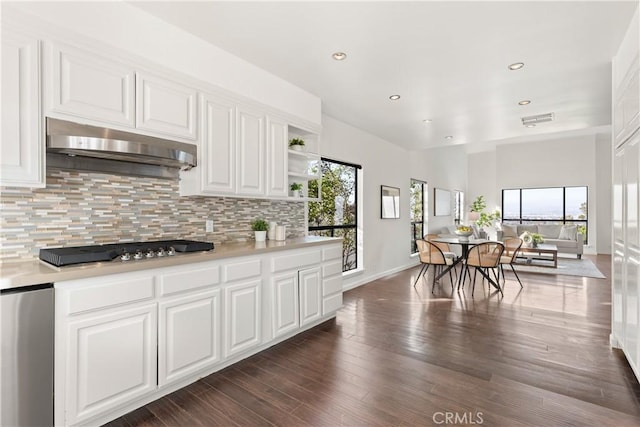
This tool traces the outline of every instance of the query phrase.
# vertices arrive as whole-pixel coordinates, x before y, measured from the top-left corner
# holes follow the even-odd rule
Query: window
[[[309,230],[309,235],[333,237],[343,237],[343,272],[355,269],[358,265],[357,250],[357,199],[357,174],[357,169],[362,168],[358,165],[322,158],[320,165],[322,177],[320,189],[323,199],[319,202],[309,202],[308,222]],[[317,181],[309,181],[309,194],[317,194],[318,188]]]
[[[502,189],[502,202],[503,222],[508,224],[517,223],[522,224],[533,223],[566,224],[576,224],[579,232],[584,235],[584,242],[587,243],[588,217],[587,207],[588,203],[588,190],[586,186],[579,186],[575,187],[562,187],[515,189]]]
[[[425,216],[424,214],[427,210],[427,202],[426,198],[427,190],[427,184],[422,181],[411,179],[410,186],[410,207],[411,233],[411,253],[417,253],[417,249],[416,240],[423,239],[425,227]]]

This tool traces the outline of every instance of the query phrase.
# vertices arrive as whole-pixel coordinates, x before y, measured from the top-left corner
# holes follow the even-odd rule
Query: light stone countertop
[[[256,255],[284,250],[303,248],[335,242],[341,242],[341,238],[320,237],[310,236],[299,238],[294,238],[283,241],[250,242],[218,244],[212,251],[181,254],[177,256],[136,261],[123,262],[118,260],[62,267],[56,267],[38,260],[19,262],[9,262],[0,264],[0,290],[12,289],[32,285],[87,278],[142,270],[218,260],[226,258]]]

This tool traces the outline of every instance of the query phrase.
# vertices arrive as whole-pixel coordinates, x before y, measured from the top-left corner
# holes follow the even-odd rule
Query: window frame
[[[574,186],[546,187],[514,188],[505,188],[501,190],[501,199],[502,217],[501,222],[515,223],[519,224],[551,222],[560,222],[563,224],[573,224],[577,225],[584,224],[584,244],[588,244],[589,216],[589,187],[585,185],[575,185]],[[553,218],[535,219],[523,218],[522,213],[523,204],[522,195],[523,190],[546,190],[549,189],[562,189],[562,218]],[[584,188],[586,195],[585,201],[587,209],[585,219],[567,218],[567,214],[566,203],[567,203],[566,192],[567,188]],[[505,191],[519,191],[519,217],[515,218],[506,216],[505,205],[505,199],[504,195]]]
[[[410,181],[410,206],[409,206],[411,230],[411,250],[410,255],[418,253],[416,242],[416,240],[424,237],[425,232],[425,228],[428,217],[425,213],[428,213],[428,197],[427,199],[428,191],[428,186],[427,182],[422,180],[411,178]],[[413,185],[417,183],[421,184],[422,204],[422,217],[421,221],[413,221],[413,210],[411,205],[411,201]],[[422,236],[416,237],[416,224],[422,224]]]
[[[346,260],[342,259],[342,274],[359,269],[360,258],[359,260],[358,240],[359,232],[358,234],[359,224],[358,220],[359,214],[359,208],[358,189],[360,184],[358,180],[359,170],[363,166],[356,164],[337,160],[325,157],[321,157],[321,161],[354,168],[354,208],[355,212],[353,224],[310,226],[307,219],[307,228],[309,233],[316,231],[330,231],[330,236],[335,238],[335,231],[338,230],[354,229],[354,243],[355,247],[354,256],[354,267],[347,270],[344,269]],[[307,214],[309,209],[307,205]],[[321,201],[317,203],[322,203]]]

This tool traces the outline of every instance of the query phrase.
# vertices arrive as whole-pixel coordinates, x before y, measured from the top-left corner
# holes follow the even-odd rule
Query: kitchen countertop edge
[[[169,258],[153,259],[136,262],[120,262],[116,261],[95,263],[57,268],[39,260],[10,262],[0,264],[0,290],[14,289],[39,284],[81,279],[123,273],[139,271],[156,268],[161,268],[212,261],[234,257],[257,255],[285,250],[298,249],[343,241],[339,238],[308,236],[309,237],[294,238],[283,241],[267,241],[263,243],[253,241],[233,243],[218,244],[213,251],[191,253]]]

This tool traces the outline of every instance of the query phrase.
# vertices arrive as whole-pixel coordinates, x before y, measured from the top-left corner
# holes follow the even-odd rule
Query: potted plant
[[[296,151],[304,151],[305,141],[299,138],[292,138],[289,142],[289,148]]]
[[[501,218],[501,212],[497,209],[492,213],[486,213],[485,210],[487,205],[485,199],[484,201],[484,196],[480,195],[473,202],[470,207],[470,211],[473,215],[469,215],[469,219],[474,219],[477,226],[478,226],[481,237],[485,236],[485,231],[484,233],[483,227],[487,227],[492,226],[495,222]]]
[[[254,232],[255,236],[255,242],[262,242],[266,240],[266,236],[269,226],[266,220],[260,219],[256,219],[251,223],[251,227]]]
[[[529,247],[536,248],[537,248],[540,243],[544,243],[544,239],[541,234],[538,233],[524,232],[521,236],[524,245]]]
[[[300,191],[301,191],[303,187],[301,183],[292,183],[290,187],[293,197],[301,197],[301,195]]]

